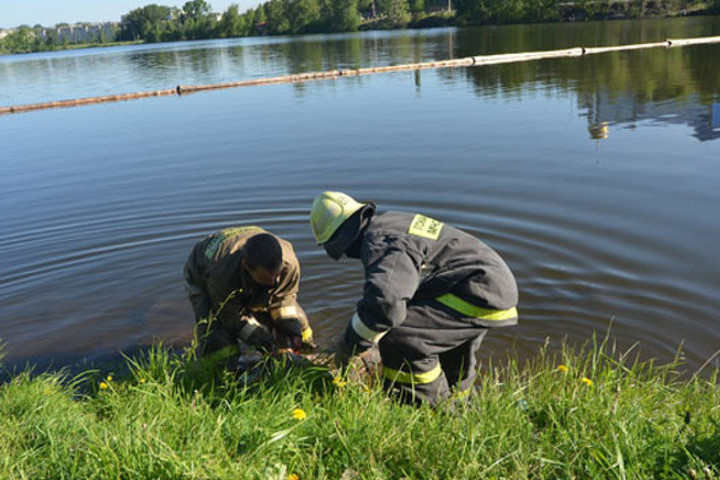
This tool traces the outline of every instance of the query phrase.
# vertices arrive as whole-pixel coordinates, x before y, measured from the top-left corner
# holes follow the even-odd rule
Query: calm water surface
[[[477,234],[505,257],[519,279],[521,325],[490,334],[482,356],[531,355],[548,339],[553,350],[564,339],[581,345],[594,332],[612,331],[621,349],[638,344],[644,355],[670,361],[681,344],[690,369],[699,366],[720,347],[720,187],[720,44],[618,53],[490,67],[396,73],[303,84],[256,87],[0,117],[0,332],[9,362],[40,361],[70,362],[160,340],[182,345],[190,335],[193,317],[182,286],[181,266],[194,243],[210,232],[234,224],[260,224],[293,242],[303,269],[301,301],[311,315],[321,345],[329,345],[343,330],[361,290],[361,266],[351,261],[333,262],[314,244],[307,217],[312,198],[322,190],[337,189],[377,203],[380,208],[423,212]],[[0,57],[0,106],[234,80],[325,69],[363,67],[515,51],[642,42],[720,34],[720,17],[655,21],[497,27],[191,42]]]

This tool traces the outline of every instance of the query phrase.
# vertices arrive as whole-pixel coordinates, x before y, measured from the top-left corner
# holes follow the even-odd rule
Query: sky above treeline
[[[121,16],[132,10],[152,3],[174,7],[181,7],[187,0],[36,0],[0,0],[0,28],[11,28],[23,25],[33,25],[53,26],[59,23],[94,22],[120,21]],[[241,13],[260,4],[263,0],[208,0],[213,11],[222,13],[233,3],[238,4]]]

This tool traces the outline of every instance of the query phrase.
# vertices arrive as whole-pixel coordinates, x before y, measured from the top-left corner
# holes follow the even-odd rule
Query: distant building
[[[57,35],[59,42],[76,43],[88,43],[101,40],[101,38],[109,41],[114,39],[115,33],[119,27],[119,23],[115,22],[107,22],[105,23],[77,24],[53,29]],[[43,31],[43,36],[47,36],[47,31],[51,29],[47,29]]]

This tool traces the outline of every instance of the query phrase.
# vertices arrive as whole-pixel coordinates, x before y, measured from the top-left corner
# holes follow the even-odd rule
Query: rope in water
[[[143,98],[176,95],[181,95],[203,91],[264,85],[275,84],[287,84],[389,72],[428,69],[478,66],[530,61],[551,58],[574,57],[619,51],[666,47],[679,47],[699,44],[720,43],[720,36],[683,39],[668,39],[662,42],[602,47],[580,47],[567,49],[467,57],[458,59],[368,68],[323,71],[231,82],[193,86],[178,85],[174,88],[152,91],[111,95],[2,107],[0,107],[0,115],[56,108],[64,108],[85,105],[124,101]]]

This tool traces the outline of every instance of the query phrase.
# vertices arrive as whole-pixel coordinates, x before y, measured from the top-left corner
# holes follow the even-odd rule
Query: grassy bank
[[[502,367],[486,367],[479,381],[482,391],[468,406],[451,409],[409,408],[390,402],[375,386],[334,380],[324,367],[285,370],[276,364],[269,379],[245,388],[229,377],[212,380],[199,367],[159,347],[140,360],[128,361],[129,372],[121,376],[90,371],[72,380],[57,374],[21,374],[0,388],[0,478],[193,479],[493,479],[587,479],[610,478],[657,479],[717,478],[720,467],[720,395],[715,374],[681,379],[672,365],[660,367],[615,355],[604,343],[576,352],[567,349],[557,359],[541,352],[533,361],[521,365],[511,360]]]
[[[137,45],[145,43],[142,41],[115,41],[117,42],[99,43],[85,43],[73,44],[61,45],[55,46],[53,50],[70,50],[92,48],[114,47],[119,46]]]

